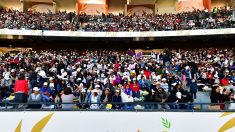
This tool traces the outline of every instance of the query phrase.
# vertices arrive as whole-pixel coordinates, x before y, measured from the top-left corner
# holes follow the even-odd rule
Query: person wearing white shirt
[[[64,90],[64,94],[61,96],[62,102],[63,103],[73,103],[73,99],[76,97],[72,94],[72,89],[71,88],[67,88]],[[75,104],[62,104],[62,108],[65,109],[73,109],[74,105]]]
[[[161,83],[160,86],[166,91],[170,90],[169,89],[169,86],[167,82],[166,83],[167,79],[165,78],[163,78]]]

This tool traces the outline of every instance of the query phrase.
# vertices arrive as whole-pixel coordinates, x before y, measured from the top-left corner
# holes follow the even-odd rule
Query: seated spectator
[[[230,92],[228,95],[229,99],[228,98],[228,103],[230,103],[228,106],[229,111],[230,110],[234,110],[235,108],[235,100],[234,93]]]
[[[92,90],[92,93],[88,101],[90,103],[95,103],[90,105],[90,109],[99,109],[99,104],[101,103],[101,99],[99,95],[98,96],[98,92],[96,89]]]
[[[48,86],[48,84],[49,83],[45,82],[43,83],[43,87],[41,87],[40,91],[41,93],[43,102],[48,102],[52,99],[50,99],[51,94],[51,90]]]
[[[167,92],[166,93],[164,89],[159,86],[161,85],[157,85],[157,89],[154,93],[153,98],[154,96],[154,101],[160,104],[156,105],[158,106],[158,109],[169,109],[171,108],[167,105],[169,104],[165,104],[163,103],[167,103],[168,97],[169,96]]]
[[[75,99],[75,97],[72,92],[71,88],[66,88],[64,91],[64,95],[63,93],[61,97],[62,103],[70,103],[72,104],[62,104],[62,108],[65,109],[73,109],[75,105],[73,104],[72,103],[73,103],[73,99]]]
[[[85,109],[88,108],[88,103],[87,105],[88,101],[88,97],[86,93],[86,90],[84,89],[83,88],[79,97],[79,103],[81,103],[79,106],[79,108]]]
[[[120,91],[119,90],[115,90],[115,93],[112,98],[112,102],[116,103],[118,104],[114,104],[112,105],[112,109],[121,109],[122,105],[121,106],[122,100],[120,95]]]
[[[33,93],[29,95],[28,102],[31,103],[39,103],[37,104],[30,104],[29,103],[28,108],[35,109],[40,109],[42,107],[41,103],[42,99],[42,95],[40,93],[40,89],[38,87],[34,87],[33,89]]]
[[[169,106],[173,109],[190,109],[190,106],[186,104],[183,103],[188,103],[192,101],[192,99],[190,95],[186,90],[182,89],[181,84],[176,84],[175,88],[171,91],[170,95],[168,100],[170,101],[168,102],[177,103],[173,105],[171,105]],[[180,104],[176,104],[178,103]]]
[[[220,93],[220,86],[217,85],[217,86],[212,87],[211,94],[210,92],[210,97],[211,103],[220,103],[221,101],[222,95]]]
[[[57,94],[54,100],[55,103],[59,103],[56,105],[57,110],[58,109],[62,108],[61,102],[62,104],[62,98],[60,97],[64,94],[64,90],[60,90]]]
[[[167,79],[165,78],[163,78],[162,81],[161,85],[160,83],[161,87],[165,90],[164,91],[168,92],[169,90],[169,86],[167,82]]]
[[[132,83],[130,85],[131,91],[132,89],[132,95],[134,99],[135,97],[138,98],[140,97],[139,85],[136,80],[136,78],[134,78]]]
[[[124,93],[129,96],[132,96],[132,91],[129,85],[128,83],[124,89]]]
[[[101,97],[101,101],[104,103],[107,103],[112,102],[112,96],[110,92],[110,89],[108,88],[106,88],[104,93],[103,93]]]

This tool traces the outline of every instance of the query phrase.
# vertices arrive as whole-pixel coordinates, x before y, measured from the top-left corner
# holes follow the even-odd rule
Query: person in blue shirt
[[[197,96],[196,95],[198,88],[196,81],[193,79],[190,85],[190,93],[193,98],[196,99]]]
[[[43,87],[40,88],[40,94],[41,92],[43,102],[49,102],[50,100],[51,92],[52,92],[50,88],[49,89],[48,84],[49,83],[45,82],[43,83]]]

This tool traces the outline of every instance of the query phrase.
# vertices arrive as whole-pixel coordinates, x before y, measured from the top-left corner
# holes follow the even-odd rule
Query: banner
[[[106,0],[78,0],[78,12],[79,14],[84,13],[86,13],[88,15],[101,15],[102,13],[107,14],[108,12],[108,4]]]
[[[127,5],[127,13],[128,15],[132,15],[135,14],[140,16],[144,14],[153,14],[155,9],[155,5]]]
[[[2,122],[0,123],[0,127],[2,132],[28,132],[30,131],[35,132],[39,132],[43,131],[48,132],[70,132],[74,131],[85,132],[225,132],[235,132],[235,113],[233,112],[221,113],[223,112],[116,112],[112,111],[108,112],[104,111],[103,112],[87,111],[76,111],[40,112],[29,112],[1,112],[0,115]]]

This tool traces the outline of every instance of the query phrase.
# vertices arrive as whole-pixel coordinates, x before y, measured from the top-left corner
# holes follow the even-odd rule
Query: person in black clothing
[[[115,93],[112,98],[112,102],[119,103],[123,102],[122,101],[120,94],[120,91],[119,90],[115,90]],[[121,104],[113,104],[112,107],[112,109],[121,109]]]
[[[172,90],[168,99],[168,101],[172,103],[176,103],[175,105],[171,105],[169,106],[173,109],[190,109],[190,105],[185,104],[181,104],[182,103],[186,103],[193,102],[192,96],[189,93],[189,92],[183,89],[182,90],[181,84],[176,84],[175,88],[172,89],[174,90]],[[179,104],[177,104],[178,102]]]
[[[101,102],[105,103],[112,102],[112,96],[110,92],[110,90],[111,89],[107,88],[106,88],[104,93],[103,91],[103,94],[101,96]]]
[[[103,103],[107,103],[112,102],[112,96],[110,92],[110,89],[108,88],[107,87],[101,96],[101,102]],[[103,106],[103,108],[107,105],[105,104],[101,105]]]
[[[169,106],[167,104],[163,104],[167,102],[168,98],[168,94],[164,89],[160,87],[160,84],[157,84],[157,89],[154,94],[153,97],[154,97],[154,101],[160,104],[156,105],[158,106],[158,109],[163,109],[161,108],[165,109],[169,109]]]
[[[216,86],[212,87],[212,92],[211,90],[210,97],[211,103],[220,103],[222,96],[220,93],[220,86]]]

